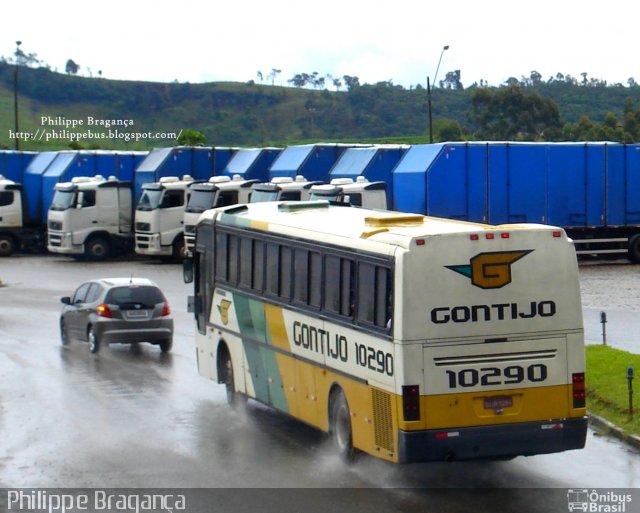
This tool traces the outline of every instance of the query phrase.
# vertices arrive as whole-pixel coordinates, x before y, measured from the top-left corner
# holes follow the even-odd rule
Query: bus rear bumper
[[[399,431],[398,454],[400,463],[481,459],[506,459],[517,456],[551,453],[583,448],[585,444],[588,422],[586,417],[581,418],[554,420],[542,422],[534,422],[439,430],[417,431]]]

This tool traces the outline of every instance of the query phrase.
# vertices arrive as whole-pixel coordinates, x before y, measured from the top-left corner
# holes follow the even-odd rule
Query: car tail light
[[[111,311],[108,305],[106,304],[101,304],[96,308],[96,312],[99,316],[107,318],[111,318],[112,316]]]
[[[170,311],[170,307],[168,301],[164,301],[162,312],[162,316],[169,316],[171,312]]]
[[[419,385],[410,385],[408,386],[403,386],[402,389],[403,406],[404,418],[405,421],[415,421],[420,419],[420,400]]]
[[[573,373],[572,376],[572,385],[573,407],[576,408],[584,408],[586,404],[585,373]]]

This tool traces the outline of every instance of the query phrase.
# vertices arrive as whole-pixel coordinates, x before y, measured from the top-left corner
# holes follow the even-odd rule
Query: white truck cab
[[[25,213],[24,204],[24,199],[22,193],[22,185],[6,178],[0,174],[0,256],[10,256],[17,248],[33,246],[37,247],[42,237],[41,230],[27,228],[24,217]],[[32,240],[33,244],[28,243]]]
[[[69,182],[56,183],[54,195],[47,217],[48,242],[47,248],[50,252],[82,256],[92,260],[101,260],[110,256],[114,250],[129,251],[132,246],[132,190],[130,182],[120,181],[112,176],[107,179],[99,175],[92,177],[75,177]]]
[[[181,179],[177,177],[163,177],[157,182],[143,184],[141,196],[136,207],[135,218],[135,249],[136,253],[145,255],[178,258],[183,254],[184,241],[183,236],[183,223],[185,207],[189,199],[190,187],[195,180],[189,175],[184,175]]]
[[[190,255],[195,241],[195,226],[201,213],[209,209],[242,203],[249,203],[252,192],[252,186],[259,181],[255,179],[245,179],[238,175],[231,176],[219,176],[211,177],[207,182],[194,182],[190,188],[190,197],[184,213],[184,231],[185,251],[186,255]]]
[[[294,179],[290,177],[275,177],[269,182],[253,184],[250,201],[252,203],[267,201],[303,201],[309,199],[310,190],[312,186],[322,184],[322,181],[310,181],[301,175],[297,175]]]
[[[352,205],[376,209],[388,209],[388,204],[386,192],[386,185],[384,181],[369,182],[364,176],[358,176],[355,182],[350,178],[340,178],[332,179],[330,184],[316,185],[312,186],[310,190],[310,200],[321,199],[337,202],[346,202]]]

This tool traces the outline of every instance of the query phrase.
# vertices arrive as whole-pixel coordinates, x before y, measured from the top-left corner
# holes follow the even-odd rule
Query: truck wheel
[[[629,239],[628,256],[629,260],[634,263],[640,263],[640,234],[635,234]]]
[[[339,455],[345,462],[354,462],[357,451],[353,446],[352,439],[351,416],[347,401],[341,389],[331,395],[330,408],[330,431],[331,437]]]
[[[109,257],[111,249],[109,241],[107,239],[100,237],[96,237],[88,241],[85,246],[85,255],[87,259],[94,261],[99,261],[104,260]]]
[[[172,253],[171,257],[172,261],[177,262],[181,261],[184,257],[185,243],[183,237],[179,237],[174,240],[172,247]]]
[[[167,339],[159,342],[158,344],[162,353],[167,353],[171,351],[172,345],[172,339]]]
[[[9,256],[15,251],[15,241],[11,236],[7,235],[0,235],[0,257],[4,257]]]

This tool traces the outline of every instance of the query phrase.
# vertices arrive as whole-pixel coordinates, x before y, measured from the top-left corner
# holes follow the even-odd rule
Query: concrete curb
[[[603,434],[607,435],[611,435],[637,449],[640,449],[640,437],[628,434],[623,430],[609,421],[599,416],[589,413],[588,412],[589,423],[592,427],[598,430]]]

